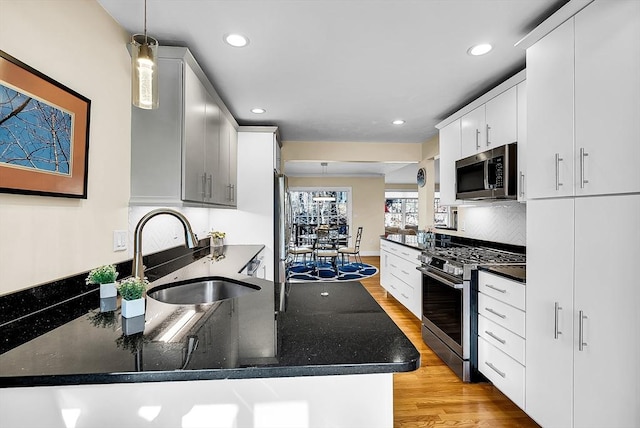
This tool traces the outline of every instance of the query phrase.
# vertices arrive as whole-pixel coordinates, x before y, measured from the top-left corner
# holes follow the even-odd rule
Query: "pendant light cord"
[[[148,43],[147,38],[147,0],[144,0],[144,28],[145,44],[147,44]]]

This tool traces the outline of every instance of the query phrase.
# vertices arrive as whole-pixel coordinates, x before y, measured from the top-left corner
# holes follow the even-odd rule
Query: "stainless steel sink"
[[[260,287],[232,279],[215,276],[182,281],[166,284],[151,288],[147,293],[147,297],[166,303],[187,305],[212,303],[218,301],[237,297],[260,290]]]

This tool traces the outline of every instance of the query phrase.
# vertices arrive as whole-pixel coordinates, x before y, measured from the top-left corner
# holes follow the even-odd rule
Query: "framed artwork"
[[[90,100],[0,50],[0,192],[42,195],[86,199],[87,194],[89,122],[90,116]]]

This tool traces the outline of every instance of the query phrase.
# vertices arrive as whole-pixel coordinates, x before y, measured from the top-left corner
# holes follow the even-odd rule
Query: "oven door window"
[[[423,275],[423,317],[428,319],[457,344],[462,346],[462,333],[463,329],[462,310],[462,304],[463,294],[461,289],[456,289],[437,280],[429,276]]]

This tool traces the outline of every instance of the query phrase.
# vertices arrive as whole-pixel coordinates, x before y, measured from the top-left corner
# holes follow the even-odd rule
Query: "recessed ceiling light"
[[[249,44],[249,40],[247,37],[240,34],[226,34],[224,37],[224,41],[228,44],[234,47],[243,47]]]
[[[492,50],[492,45],[488,44],[479,44],[469,48],[467,52],[469,55],[476,56],[484,55],[485,54]]]
[[[262,108],[255,108],[251,109],[251,112],[255,114],[261,114],[266,113],[266,110]]]
[[[405,124],[405,121],[401,119],[397,119],[392,122],[392,124],[397,125],[401,125]]]

